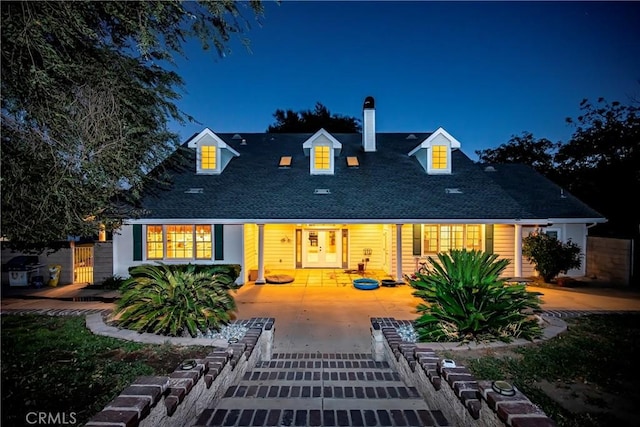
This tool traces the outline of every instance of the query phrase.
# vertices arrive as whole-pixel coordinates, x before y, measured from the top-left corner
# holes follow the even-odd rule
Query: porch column
[[[264,276],[264,224],[258,224],[258,274],[256,279],[255,284],[265,284],[266,282]]]
[[[403,283],[404,281],[402,273],[402,224],[396,224],[396,283]]]
[[[514,248],[514,277],[522,277],[522,226],[519,224],[514,224],[514,243],[515,241]]]

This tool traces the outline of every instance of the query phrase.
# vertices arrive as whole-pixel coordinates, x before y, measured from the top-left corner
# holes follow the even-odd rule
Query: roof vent
[[[314,194],[320,195],[331,194],[330,189],[315,189],[314,192]]]
[[[184,191],[186,192],[184,193],[189,194],[202,194],[203,192],[203,188],[190,188]]]
[[[234,140],[238,140],[242,139],[241,135],[236,133],[236,134],[233,135],[232,139]]]
[[[412,140],[417,139],[416,135],[414,134],[410,134],[405,138],[408,140]]]
[[[494,172],[497,170],[492,166],[486,166],[484,170],[486,172]]]
[[[445,193],[450,194],[462,194],[462,191],[458,188],[445,188]]]

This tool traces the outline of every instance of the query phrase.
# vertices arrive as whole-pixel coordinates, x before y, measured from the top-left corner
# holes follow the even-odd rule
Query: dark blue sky
[[[580,102],[584,97],[595,101],[598,97],[629,103],[629,96],[640,96],[640,2],[481,2],[284,1],[279,4],[266,1],[264,18],[244,34],[250,39],[250,53],[237,40],[230,44],[232,53],[221,59],[213,52],[202,52],[196,42],[187,46],[188,58],[179,60],[177,70],[187,83],[179,107],[202,123],[173,128],[185,139],[207,126],[215,132],[263,132],[271,124],[276,109],[312,109],[317,101],[323,103],[331,112],[361,118],[363,99],[370,94],[376,101],[377,131],[428,132],[441,126],[461,142],[463,152],[475,159],[474,150],[494,148],[527,130],[537,137],[566,142],[574,130],[564,122],[566,117],[578,115]]]

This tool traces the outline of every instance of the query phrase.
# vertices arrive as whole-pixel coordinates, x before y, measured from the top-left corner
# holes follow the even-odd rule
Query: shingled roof
[[[309,157],[304,156],[303,143],[313,134],[289,134],[241,133],[242,139],[233,139],[234,133],[215,134],[241,155],[232,160],[220,175],[200,175],[195,173],[195,149],[189,149],[186,154],[193,167],[174,175],[172,187],[165,191],[149,193],[142,199],[142,205],[149,212],[147,218],[170,219],[205,219],[244,222],[379,222],[408,221],[441,222],[449,221],[479,223],[492,221],[537,220],[565,218],[604,221],[601,215],[526,165],[493,165],[493,170],[473,161],[457,148],[452,151],[452,173],[447,175],[428,175],[415,158],[408,155],[430,133],[412,133],[417,137],[407,139],[408,133],[376,133],[376,152],[363,152],[361,134],[332,134],[343,146],[336,160],[334,175],[310,175]],[[281,156],[292,156],[291,166],[283,169],[278,166]],[[346,164],[349,156],[357,156],[359,167],[351,167]]]

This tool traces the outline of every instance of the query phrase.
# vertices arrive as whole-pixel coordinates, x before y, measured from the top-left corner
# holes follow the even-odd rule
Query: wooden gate
[[[73,252],[74,257],[73,261],[74,269],[74,283],[84,283],[93,284],[94,278],[93,279],[94,257],[94,249],[93,244],[89,246],[75,246]]]

